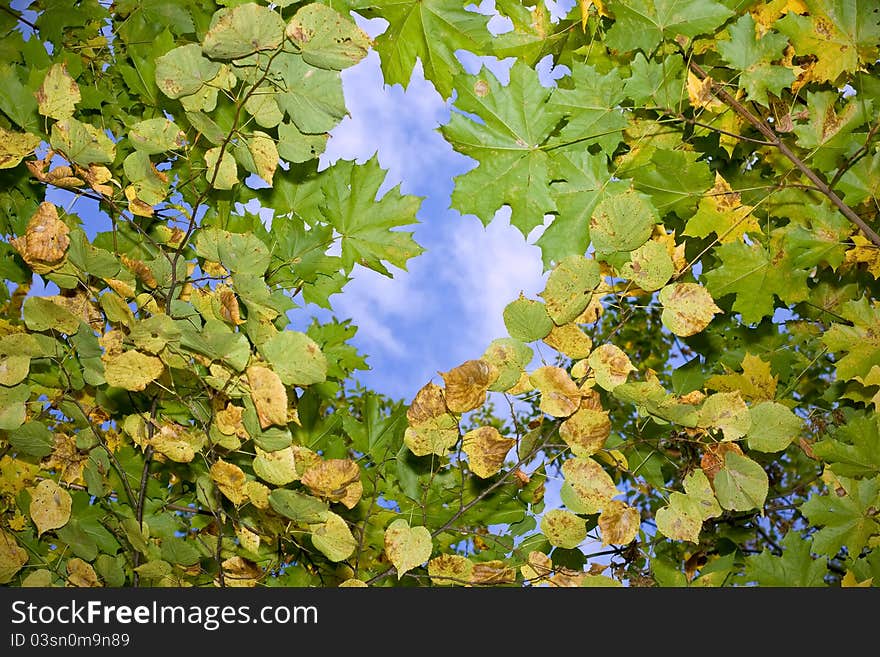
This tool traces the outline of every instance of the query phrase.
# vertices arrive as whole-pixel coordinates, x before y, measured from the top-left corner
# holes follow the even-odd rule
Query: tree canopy
[[[869,586],[880,582],[880,240],[878,224],[880,7],[866,0],[579,0],[561,17],[543,5],[496,0],[493,17],[463,0],[344,0],[335,3],[174,0],[36,0],[24,10],[0,7],[0,233],[0,305],[0,583],[15,586],[722,586]],[[422,199],[389,188],[377,159],[317,166],[329,134],[346,114],[340,72],[376,51],[387,83],[407,85],[416,62],[455,111],[440,133],[475,166],[456,178],[451,207],[488,225],[504,207],[525,239],[536,227],[548,282],[539,297],[511,299],[502,316],[508,333],[413,392],[409,405],[352,383],[366,357],[349,343],[358,329],[346,318],[292,331],[289,320],[308,303],[331,309],[357,266],[391,276],[423,251],[411,232]],[[535,67],[548,56],[568,73],[548,84]],[[472,75],[463,68],[461,52],[498,59]],[[371,39],[353,16],[385,19],[385,31]],[[270,224],[248,210],[252,201],[274,212]]]

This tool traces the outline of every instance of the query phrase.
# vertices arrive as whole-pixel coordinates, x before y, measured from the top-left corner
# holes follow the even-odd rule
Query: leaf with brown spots
[[[474,585],[493,586],[507,584],[513,584],[516,580],[516,573],[515,569],[507,565],[504,561],[498,560],[493,560],[474,564],[470,582]]]
[[[550,333],[544,340],[546,344],[569,357],[575,359],[586,358],[590,353],[592,349],[592,340],[576,323],[570,323],[559,326],[554,326]]]
[[[640,526],[640,515],[638,509],[634,508],[619,500],[611,500],[604,507],[599,517],[598,522],[601,533],[603,545],[626,545],[632,542],[638,534]]]
[[[227,497],[234,505],[239,506],[247,500],[246,484],[247,480],[245,473],[236,465],[219,459],[211,465],[210,471],[211,477],[223,495]]]
[[[224,577],[223,583],[229,587],[254,587],[264,575],[264,571],[255,563],[239,556],[234,556],[223,561],[221,565]]]
[[[29,558],[27,551],[18,545],[14,536],[4,530],[0,530],[0,584],[6,584],[10,582],[13,577],[27,562]]]
[[[63,527],[70,519],[72,504],[72,499],[69,493],[52,480],[46,479],[39,483],[32,491],[29,512],[30,516],[38,530],[38,535],[41,535],[47,531]]]
[[[81,587],[86,588],[101,587],[102,585],[91,564],[79,558],[74,557],[68,560],[67,565],[67,571],[68,575],[67,580],[69,585],[73,587]]]
[[[37,273],[47,273],[61,265],[70,243],[69,236],[69,229],[65,223],[59,219],[56,206],[52,203],[43,201],[29,221],[25,234],[18,238],[11,239],[10,244],[15,247],[25,262]]]
[[[360,499],[363,489],[360,479],[360,469],[357,463],[349,459],[331,459],[317,463],[306,470],[301,479],[302,483],[310,489],[313,494],[336,502],[340,502],[348,508],[353,508]]]
[[[506,456],[512,447],[516,444],[515,440],[501,436],[497,429],[491,426],[483,426],[466,433],[462,440],[462,449],[468,457],[468,467],[476,475],[481,478],[488,478],[498,473],[502,467]]]
[[[105,370],[104,375],[108,385],[135,392],[144,390],[148,384],[161,376],[165,369],[165,365],[158,357],[145,354],[135,350],[130,350],[120,354],[109,356],[105,354],[102,358]]]
[[[287,393],[283,383],[279,377],[273,370],[261,365],[254,365],[247,368],[246,373],[252,400],[256,409],[261,428],[265,429],[273,425],[286,426],[287,422],[287,410],[288,402]]]
[[[531,384],[541,392],[540,410],[554,417],[568,417],[578,409],[582,395],[576,384],[565,370],[559,367],[549,366],[544,366],[535,370],[530,376]]]
[[[522,575],[524,579],[529,581],[533,586],[536,583],[546,581],[554,572],[551,558],[542,552],[535,551],[531,551],[527,558],[527,562],[520,569]]]
[[[703,287],[695,283],[674,283],[664,287],[659,294],[659,299],[664,308],[661,317],[664,326],[677,336],[686,337],[699,333],[705,329],[713,319],[714,315],[723,312],[715,303],[710,293]]]
[[[611,426],[608,411],[586,407],[582,404],[580,408],[560,425],[559,430],[560,437],[569,445],[572,451],[576,456],[587,457],[592,455],[602,448],[610,434]]]
[[[76,104],[81,101],[81,94],[78,86],[74,79],[69,74],[66,63],[55,64],[49,68],[40,87],[34,94],[37,100],[39,113],[45,116],[59,120],[71,117],[74,113]]]
[[[739,391],[727,393],[716,393],[708,397],[704,402],[699,413],[697,426],[704,428],[716,428],[722,430],[724,441],[736,440],[745,436],[751,427],[751,415],[739,392]]]
[[[593,350],[588,359],[588,363],[592,369],[597,384],[604,389],[610,391],[627,380],[629,372],[636,371],[629,358],[620,348],[612,344],[604,344]]]
[[[470,360],[447,372],[440,373],[445,382],[446,388],[445,398],[447,407],[452,413],[463,413],[479,407],[485,402],[488,388],[497,377],[498,373],[489,363],[483,360]]]
[[[565,461],[562,466],[562,472],[565,480],[565,484],[574,496],[575,505],[570,505],[567,500],[563,499],[564,503],[578,513],[595,513],[600,511],[613,497],[619,493],[611,478],[600,464],[589,458],[574,457]]]
[[[554,509],[545,513],[542,518],[540,524],[541,531],[552,545],[566,549],[573,549],[577,547],[586,539],[587,533],[585,521],[572,513],[562,509]]]
[[[427,565],[428,573],[431,579],[431,583],[438,586],[469,586],[473,576],[474,564],[471,560],[463,556],[455,554],[444,554],[430,560]]]
[[[460,435],[458,421],[454,416],[448,413],[443,414],[407,428],[404,435],[404,444],[417,456],[425,456],[429,454],[434,454],[438,456],[444,456],[458,441]]]
[[[726,442],[709,444],[705,445],[703,454],[701,458],[700,467],[711,483],[718,471],[723,467],[724,461],[724,455],[728,452],[734,452],[740,455],[743,454],[742,449],[736,443]]]
[[[41,140],[39,137],[28,132],[22,133],[7,130],[0,125],[0,169],[9,169],[18,166],[22,159],[34,152],[35,148],[40,144]]]
[[[60,475],[60,481],[70,484],[84,484],[82,476],[84,467],[89,460],[88,454],[81,452],[76,448],[76,437],[57,431],[54,435],[54,445],[52,453],[40,463],[41,467],[46,470],[54,470]]]
[[[431,534],[427,528],[423,526],[411,527],[406,519],[397,518],[387,528],[384,535],[384,552],[395,568],[399,580],[405,573],[429,560],[433,549]]]
[[[418,391],[415,396],[407,411],[407,419],[410,425],[417,425],[438,417],[446,413],[447,409],[443,388],[434,384],[429,382]]]

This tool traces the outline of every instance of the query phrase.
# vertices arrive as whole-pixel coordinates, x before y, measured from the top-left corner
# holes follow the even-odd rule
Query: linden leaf
[[[612,344],[604,344],[593,350],[588,359],[588,363],[593,371],[597,384],[605,390],[611,391],[617,386],[626,382],[629,372],[636,370],[627,355],[618,347]]]
[[[224,190],[231,189],[234,185],[238,183],[238,173],[236,163],[232,154],[227,151],[221,151],[221,147],[215,147],[206,151],[204,155],[206,167],[205,178],[214,188]]]
[[[746,511],[763,506],[768,492],[768,477],[762,466],[747,457],[731,451],[724,454],[724,464],[714,477],[713,483],[718,501],[724,509],[738,511]]]
[[[215,59],[239,59],[258,52],[277,49],[281,45],[285,31],[285,25],[279,13],[253,3],[247,3],[236,7],[220,9],[213,15],[210,26],[203,39],[202,50],[206,56]]]
[[[692,236],[705,238],[714,232],[721,243],[740,241],[745,233],[760,234],[761,230],[753,213],[754,207],[742,203],[740,193],[733,190],[720,173],[716,172],[715,185],[700,200],[696,214],[689,219],[683,234]]]
[[[102,131],[89,124],[83,123],[71,117],[55,122],[51,129],[50,144],[53,149],[62,153],[72,162],[87,167],[91,164],[110,164],[115,160],[116,150],[114,142]]]
[[[506,306],[503,312],[504,323],[511,337],[526,343],[545,338],[553,328],[553,322],[549,316],[544,303],[526,298],[521,293],[519,298]]]
[[[498,375],[489,364],[482,360],[470,360],[447,372],[440,373],[446,385],[445,400],[448,409],[454,413],[463,413],[479,407],[485,402],[487,390]]]
[[[515,440],[501,436],[497,429],[491,426],[484,426],[467,432],[462,438],[462,449],[468,457],[468,465],[470,470],[480,478],[488,478],[498,473],[503,465],[506,456],[512,447],[516,444]]]
[[[55,64],[49,68],[40,87],[35,93],[38,104],[39,113],[45,116],[56,119],[65,119],[71,117],[74,113],[76,104],[81,100],[80,90],[76,82],[69,74],[66,63]]]
[[[610,436],[611,426],[608,411],[600,409],[587,408],[582,405],[576,412],[565,420],[559,427],[559,434],[570,447],[574,456],[588,457],[600,450],[604,446],[606,439]]]
[[[704,330],[712,320],[715,314],[724,312],[715,303],[710,293],[697,283],[673,283],[660,290],[659,299],[664,308],[661,317],[662,322],[673,334],[683,337],[694,335]]]
[[[586,358],[592,350],[592,339],[575,323],[570,323],[560,326],[554,326],[550,333],[544,340],[545,343],[560,352],[573,359],[579,359]]]
[[[561,325],[570,322],[579,316],[589,303],[593,291],[601,281],[599,264],[596,260],[582,256],[572,255],[563,259],[554,267],[549,276],[544,290],[540,295],[544,300],[546,312],[556,325]]]
[[[443,554],[430,560],[427,566],[432,585],[442,586],[461,585],[468,585],[472,579],[474,564],[471,560],[463,556],[455,554]]]
[[[734,440],[744,437],[752,426],[752,417],[749,410],[738,391],[730,393],[715,393],[706,399],[699,413],[698,426],[706,428],[716,428],[721,430],[725,441]]]
[[[302,523],[320,523],[328,519],[330,513],[328,504],[324,501],[301,492],[287,489],[275,489],[268,496],[268,503],[274,511],[291,520]]]
[[[711,518],[721,516],[722,510],[717,500],[711,484],[705,472],[701,469],[697,469],[685,476],[683,483],[685,491],[688,497],[696,503],[696,509],[698,510],[701,520],[707,520]]]
[[[406,519],[398,518],[391,523],[387,528],[384,535],[384,547],[385,553],[395,568],[399,579],[408,571],[429,560],[433,548],[431,535],[428,529],[423,526],[410,527]]]
[[[459,440],[459,427],[457,418],[447,412],[419,423],[407,427],[404,436],[404,444],[417,456],[425,456],[429,454],[434,454],[438,456],[444,456]]]
[[[288,417],[287,412],[288,401],[286,389],[281,379],[273,370],[261,365],[254,365],[247,368],[246,373],[252,399],[257,412],[261,428],[265,429],[273,425],[286,426]]]
[[[702,471],[710,482],[713,482],[715,476],[723,466],[725,454],[731,451],[743,456],[742,450],[736,443],[726,442],[720,443],[710,443],[705,446],[705,452],[701,458],[700,466]]]
[[[144,390],[149,383],[161,376],[165,369],[165,365],[158,357],[145,354],[135,350],[130,350],[117,355],[101,357],[104,363],[104,376],[108,385],[136,392]]]
[[[254,164],[253,171],[268,184],[271,185],[279,162],[279,155],[275,140],[265,133],[260,131],[255,131],[246,141],[247,147]]]
[[[130,127],[128,137],[135,149],[148,155],[158,154],[181,148],[186,144],[185,134],[171,119],[159,117],[138,122]]]
[[[778,380],[778,376],[771,374],[770,363],[751,353],[746,353],[742,361],[742,373],[733,374],[715,375],[709,378],[705,384],[708,389],[724,392],[732,392],[739,391],[743,399],[750,401],[769,401],[775,398]]]
[[[633,251],[648,241],[659,218],[656,210],[648,197],[629,188],[625,192],[604,198],[596,207],[590,220],[590,233],[595,250],[600,253],[611,253],[621,251]]]
[[[174,99],[194,94],[215,77],[221,69],[221,64],[210,60],[202,56],[202,48],[197,44],[188,44],[173,49],[155,60],[155,81],[159,89],[168,97]]]
[[[367,588],[369,585],[362,580],[354,578],[350,578],[339,584],[339,588]]]
[[[349,459],[330,459],[318,463],[308,468],[301,477],[302,483],[310,489],[313,494],[331,501],[340,502],[348,508],[353,508],[360,499],[363,489],[360,479],[360,470],[357,463]]]
[[[16,167],[24,157],[30,155],[41,142],[40,137],[28,132],[22,133],[8,130],[0,126],[0,169],[7,169]]]
[[[675,267],[667,246],[655,240],[650,240],[630,253],[630,261],[622,266],[620,272],[622,276],[629,278],[640,288],[648,292],[656,290],[665,285],[675,272]]]
[[[18,545],[13,535],[3,530],[0,530],[0,584],[6,584],[10,582],[15,574],[26,564],[29,558],[27,551]]]
[[[10,244],[18,251],[24,261],[37,273],[47,273],[61,264],[70,245],[69,228],[58,216],[57,209],[53,203],[44,200],[30,219],[24,235],[10,240]]]
[[[550,557],[542,552],[535,551],[531,551],[527,558],[527,562],[520,569],[524,579],[534,584],[541,581],[546,580],[552,575],[554,571],[552,561]]]
[[[366,56],[372,43],[370,37],[364,32],[348,17],[340,14],[326,5],[315,3],[302,6],[289,22],[285,31],[286,35],[299,49],[304,60],[311,65],[321,68],[342,70],[355,64]]]
[[[572,513],[561,509],[554,509],[545,513],[542,518],[540,524],[541,531],[552,545],[566,549],[573,549],[577,547],[586,539],[587,533],[585,521]]]
[[[433,383],[429,382],[418,391],[409,407],[407,411],[407,419],[410,424],[414,425],[422,423],[445,414],[447,410],[443,388]]]
[[[38,535],[42,535],[46,531],[63,527],[70,519],[72,504],[72,499],[69,493],[52,480],[46,479],[39,483],[33,490],[29,509],[30,516],[38,530]]]
[[[239,506],[247,500],[247,494],[245,488],[247,479],[245,474],[239,467],[234,464],[218,459],[215,463],[211,465],[210,472],[212,479],[220,490],[234,505]]]
[[[638,534],[640,526],[640,515],[638,510],[621,501],[611,500],[604,507],[599,517],[598,522],[601,533],[603,545],[626,545],[632,542]]]
[[[516,578],[516,573],[515,569],[507,565],[506,562],[499,560],[493,560],[474,564],[471,580],[471,583],[475,585],[496,586],[513,583]]]
[[[304,386],[325,382],[327,375],[327,360],[317,343],[304,333],[290,330],[286,330],[277,333],[257,347],[259,351],[273,366],[282,382],[287,385]]]
[[[75,557],[68,560],[67,565],[67,571],[68,575],[67,580],[70,586],[77,587],[101,587],[102,585],[92,565],[81,559]]]
[[[533,350],[521,341],[513,338],[501,338],[492,341],[481,358],[485,362],[497,372],[497,379],[489,386],[489,390],[503,392],[507,391],[517,384],[524,372],[525,367],[530,363],[534,355]]]
[[[787,407],[779,403],[771,401],[765,401],[750,408],[751,426],[746,436],[749,448],[759,451],[771,453],[785,450],[803,432],[805,422]]]
[[[559,367],[545,366],[537,369],[530,375],[531,383],[541,392],[540,411],[555,417],[566,417],[572,415],[580,405],[582,394],[577,385],[565,370]]]
[[[160,426],[150,441],[150,445],[157,451],[173,461],[180,463],[189,463],[194,459],[196,451],[202,448],[206,440],[205,434],[195,427],[187,427],[177,424],[167,423]]]
[[[256,475],[268,483],[278,486],[282,486],[299,479],[300,475],[297,470],[294,452],[291,446],[275,451],[267,452],[255,446],[257,456],[253,460],[253,468]]]
[[[693,543],[698,543],[703,521],[701,515],[698,502],[692,498],[679,492],[673,492],[670,496],[668,505],[659,509],[655,515],[657,530],[665,536],[674,540],[687,541]]]
[[[566,484],[571,488],[579,507],[574,510],[578,513],[597,513],[619,492],[611,478],[600,464],[589,458],[574,457],[565,461],[562,466],[562,471]]]
[[[221,564],[224,577],[223,582],[225,586],[232,587],[248,588],[256,586],[258,582],[264,575],[263,570],[255,563],[239,556],[235,556],[224,560]]]
[[[322,524],[310,525],[312,544],[332,562],[340,562],[350,557],[357,548],[357,541],[353,536],[345,520],[337,514],[328,511],[326,519]]]

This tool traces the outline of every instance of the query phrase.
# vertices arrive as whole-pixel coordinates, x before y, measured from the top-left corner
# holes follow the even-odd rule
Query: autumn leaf
[[[443,554],[430,560],[427,565],[428,572],[432,584],[440,586],[468,586],[473,577],[474,563],[466,557],[456,554]]]
[[[384,535],[384,551],[395,568],[399,579],[407,572],[425,562],[430,558],[432,550],[432,538],[427,528],[423,526],[411,527],[405,519],[397,518],[387,528]]]
[[[601,532],[603,545],[627,545],[637,537],[640,526],[640,515],[638,510],[621,501],[612,500],[605,505],[598,519],[598,524]]]
[[[480,406],[485,402],[487,390],[497,377],[497,373],[488,362],[481,360],[470,360],[449,371],[440,373],[446,386],[445,395],[445,402],[448,409],[454,413],[463,413],[474,409]]]
[[[601,345],[592,351],[588,359],[589,364],[592,369],[597,384],[604,389],[610,391],[627,380],[629,372],[636,371],[629,358],[620,348],[613,344],[608,343]]]
[[[545,513],[540,522],[541,531],[552,545],[567,549],[573,549],[580,545],[586,538],[587,533],[585,521],[570,512],[560,509],[554,509]]]
[[[210,471],[211,477],[225,497],[227,497],[234,505],[239,506],[247,500],[247,495],[245,487],[247,479],[245,474],[239,467],[234,464],[219,459],[211,465]]]
[[[30,219],[25,234],[18,238],[11,239],[10,244],[15,247],[27,264],[37,273],[46,273],[58,267],[64,258],[70,243],[68,226],[59,219],[56,206],[52,203],[44,201]]]
[[[339,502],[348,508],[353,508],[359,500],[363,491],[363,487],[360,478],[360,469],[357,463],[349,459],[330,459],[325,461],[321,461],[310,467],[304,472],[301,479],[302,483],[310,489],[313,494],[335,502]]]
[[[544,366],[537,369],[529,376],[533,386],[541,391],[540,409],[549,415],[556,417],[566,417],[572,415],[579,408],[582,393],[566,371],[562,368],[550,366]]]
[[[10,582],[15,575],[27,562],[29,558],[27,551],[18,545],[14,536],[10,533],[0,529],[0,584],[6,584]]]
[[[493,426],[484,426],[467,432],[462,438],[462,449],[468,457],[468,464],[470,471],[481,478],[488,478],[498,473],[502,467],[506,456],[510,450],[517,442],[513,439],[503,437]]]
[[[563,499],[564,503],[577,513],[597,513],[619,493],[611,478],[599,463],[590,458],[575,457],[566,460],[562,465],[562,471],[565,482],[564,486],[568,487],[574,497],[570,499],[572,504]]]
[[[145,354],[135,350],[129,350],[117,355],[101,357],[104,363],[104,377],[109,385],[132,391],[143,391],[148,384],[160,377],[165,370],[165,365],[158,357]]]
[[[715,314],[723,312],[715,303],[710,293],[703,287],[695,283],[674,283],[660,290],[659,299],[664,308],[661,318],[664,325],[673,333],[681,337],[688,337],[704,330],[712,320]]]
[[[611,431],[611,424],[608,411],[604,410],[586,407],[582,406],[576,412],[565,420],[559,427],[559,435],[569,445],[576,456],[587,457],[595,453],[603,447]]]
[[[39,536],[47,531],[63,527],[69,520],[71,515],[72,499],[69,493],[52,480],[44,479],[33,490],[29,510],[30,516],[37,528]]]
[[[273,425],[283,426],[287,424],[287,392],[279,376],[270,368],[260,365],[253,365],[247,368],[246,373],[251,396],[258,415],[261,428],[265,429]]]
[[[239,556],[234,556],[224,560],[221,565],[223,573],[223,582],[226,586],[233,587],[242,587],[247,588],[256,586],[259,581],[263,578],[264,574],[263,570],[255,563]]]

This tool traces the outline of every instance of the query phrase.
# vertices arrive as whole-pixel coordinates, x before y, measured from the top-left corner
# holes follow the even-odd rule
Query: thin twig
[[[827,197],[838,210],[860,229],[865,236],[875,245],[880,246],[880,236],[851,208],[811,169],[783,142],[773,129],[751,112],[718,84],[712,81],[712,88],[713,94],[750,123],[762,134],[814,184],[820,193]],[[709,78],[708,74],[695,62],[689,61],[689,68],[702,79]]]

